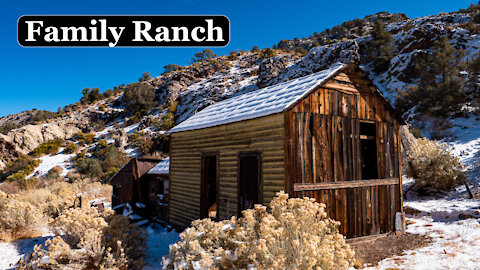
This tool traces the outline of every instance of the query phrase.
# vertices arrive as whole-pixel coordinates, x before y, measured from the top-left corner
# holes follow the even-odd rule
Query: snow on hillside
[[[45,175],[53,168],[57,166],[61,167],[63,169],[60,175],[65,177],[70,170],[71,170],[71,166],[70,159],[76,156],[76,154],[65,154],[61,153],[62,149],[60,149],[60,154],[49,155],[43,156],[39,158],[41,162],[39,166],[35,168],[34,172],[26,177],[29,178],[35,176],[39,177]]]

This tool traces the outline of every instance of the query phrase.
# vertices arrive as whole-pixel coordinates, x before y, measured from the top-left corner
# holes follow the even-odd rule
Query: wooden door
[[[218,153],[208,153],[202,155],[201,192],[201,210],[200,214],[201,218],[206,218],[208,217],[217,220],[218,218],[218,189],[219,185],[218,176]]]
[[[263,184],[261,178],[261,156],[259,152],[249,152],[247,153],[240,153],[238,161],[238,215],[240,215],[242,211],[248,209],[253,208],[254,204],[262,204],[263,198]]]

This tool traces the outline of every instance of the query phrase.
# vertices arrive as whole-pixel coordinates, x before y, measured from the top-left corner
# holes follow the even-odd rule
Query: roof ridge
[[[336,61],[330,68],[314,73],[270,86],[226,99],[209,106],[179,124],[170,130],[169,133],[200,129],[210,127],[251,119],[259,118],[284,111],[310,93],[319,85],[323,83],[332,76],[348,65]]]

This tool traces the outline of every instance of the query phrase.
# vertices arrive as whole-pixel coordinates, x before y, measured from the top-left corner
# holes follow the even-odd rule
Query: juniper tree
[[[153,86],[143,83],[136,83],[130,85],[126,87],[124,94],[122,98],[122,101],[127,108],[131,111],[135,113],[139,113],[139,115],[143,115],[159,104],[155,100],[155,94]]]
[[[192,62],[199,62],[204,60],[208,60],[217,56],[211,49],[206,49],[202,51],[194,54],[194,57],[192,58]]]
[[[167,74],[174,71],[179,70],[183,69],[182,68],[182,66],[174,64],[167,64],[169,65],[164,66],[164,70],[163,74]]]
[[[103,96],[102,95],[100,92],[99,88],[95,88],[91,89],[90,88],[86,88],[81,91],[81,92],[83,96],[82,97],[80,100],[81,103],[85,105],[86,104],[90,104],[98,100],[102,99]]]
[[[374,25],[373,29],[371,33],[372,38],[368,45],[370,51],[371,49],[371,53],[368,58],[373,61],[374,67],[374,71],[377,73],[382,72],[388,69],[390,62],[393,57],[394,48],[392,44],[393,44],[393,38],[392,34],[385,30],[385,26],[381,20],[377,20]]]
[[[150,73],[149,72],[145,72],[141,75],[143,76],[139,78],[139,82],[143,82],[148,80],[152,78]]]

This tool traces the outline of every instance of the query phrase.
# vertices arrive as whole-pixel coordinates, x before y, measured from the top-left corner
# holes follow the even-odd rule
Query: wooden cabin
[[[326,204],[326,211],[330,217],[341,222],[340,231],[349,238],[383,233],[401,229],[403,223],[398,220],[403,211],[399,127],[404,124],[362,69],[353,64],[347,65],[337,63],[327,70],[233,97],[209,106],[171,129],[169,224],[180,227],[187,227],[193,219],[211,217],[222,220],[236,215],[258,203],[267,205],[279,190],[284,190],[292,197],[310,197]]]
[[[129,203],[135,211],[137,213],[145,217],[149,214],[149,209],[146,207],[149,206],[149,176],[146,174],[159,163],[162,159],[152,158],[132,158],[110,179],[110,183],[113,187],[112,202],[112,208],[116,208],[116,206],[122,205]]]

